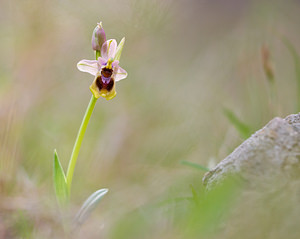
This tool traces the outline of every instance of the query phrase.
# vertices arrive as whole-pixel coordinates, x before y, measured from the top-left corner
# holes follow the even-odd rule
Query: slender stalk
[[[95,51],[95,57],[97,61],[98,59],[101,55],[100,51]]]
[[[80,127],[78,132],[77,136],[73,149],[69,163],[66,177],[67,179],[67,184],[69,192],[69,196],[70,195],[72,180],[76,163],[79,152],[84,135],[91,116],[97,100],[98,99],[93,96],[95,95],[92,95],[89,104],[87,108]]]

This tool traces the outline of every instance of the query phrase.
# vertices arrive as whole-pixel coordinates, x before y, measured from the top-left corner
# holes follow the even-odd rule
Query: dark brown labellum
[[[105,77],[106,78],[112,77],[111,76],[113,72],[113,70],[112,69],[104,68],[103,68],[101,72],[101,75]]]
[[[106,89],[107,91],[111,91],[114,85],[114,79],[110,76],[112,76],[113,71],[112,69],[104,68],[103,68],[101,72],[101,76],[98,76],[96,80],[96,84],[99,90]]]
[[[101,76],[98,76],[96,80],[96,84],[99,90],[101,90],[103,88],[102,79],[101,81]]]
[[[110,81],[106,86],[106,89],[109,91],[111,91],[114,85],[114,81],[112,77]]]

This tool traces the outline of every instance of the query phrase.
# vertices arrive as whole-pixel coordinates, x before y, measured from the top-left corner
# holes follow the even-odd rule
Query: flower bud
[[[98,22],[93,32],[92,39],[92,49],[96,51],[101,51],[102,44],[106,41],[106,37],[105,32],[102,26],[102,22],[100,22],[99,24]]]

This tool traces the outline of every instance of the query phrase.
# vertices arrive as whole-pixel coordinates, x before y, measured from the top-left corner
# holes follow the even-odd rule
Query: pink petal
[[[106,65],[107,62],[108,61],[101,57],[98,58],[98,62],[100,66],[101,69],[101,65],[102,66]]]
[[[118,68],[119,67],[118,63],[119,65],[119,61],[117,60],[115,61],[113,61],[112,66],[113,68],[116,67]]]
[[[119,66],[117,69],[117,70],[115,74],[115,80],[116,82],[126,78],[128,74],[127,73],[124,69]]]
[[[82,60],[77,63],[77,67],[80,71],[85,72],[87,72],[95,76],[99,70],[98,61],[96,60]]]
[[[115,39],[109,39],[111,40],[107,40],[102,46],[101,51],[101,56],[106,60],[108,60],[110,58],[114,58],[115,54],[116,54],[117,44],[117,43]]]

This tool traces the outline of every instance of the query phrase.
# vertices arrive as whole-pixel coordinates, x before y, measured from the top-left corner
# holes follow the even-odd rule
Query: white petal
[[[122,69],[124,68],[119,67],[118,66],[117,71],[115,74],[115,80],[116,82],[126,78],[128,74],[127,74],[126,70]]]
[[[83,72],[87,72],[95,76],[99,70],[98,63],[98,61],[96,60],[81,60],[81,61],[77,63],[77,68],[81,71]]]
[[[116,53],[117,45],[117,43],[115,39],[109,39],[111,40],[107,40],[102,46],[101,51],[101,55],[104,59],[108,60],[110,58],[114,58]]]

